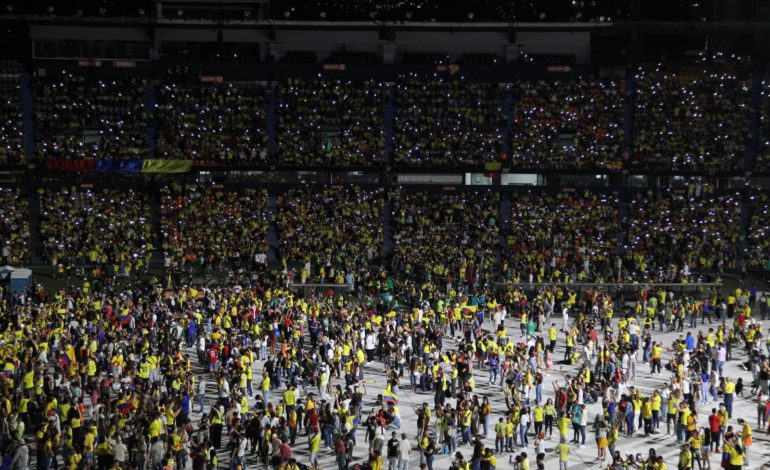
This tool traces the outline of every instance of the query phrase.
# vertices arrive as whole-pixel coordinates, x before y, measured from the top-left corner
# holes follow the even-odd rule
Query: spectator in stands
[[[40,77],[36,81],[36,137],[39,158],[72,159],[139,159],[147,156],[147,121],[145,109],[145,88],[142,82],[135,79],[104,81],[90,81],[78,76],[64,74],[58,79]]]
[[[24,135],[22,131],[22,113],[20,83],[19,76],[20,72],[19,65],[15,63],[0,62],[0,112],[4,118],[0,125],[0,164],[24,164],[26,160],[26,153],[24,143]]]
[[[577,168],[620,169],[623,150],[623,90],[617,82],[579,79],[574,81],[557,81],[517,82],[514,87],[514,119],[512,133],[510,163],[513,168]]]
[[[516,282],[615,282],[619,274],[616,270],[617,242],[620,231],[619,202],[616,196],[586,192],[580,193],[559,193],[555,195],[527,193],[512,196],[510,229],[501,269],[504,279]]]
[[[770,216],[770,204],[767,195],[762,194],[751,197],[751,216],[748,235],[750,250],[746,259],[747,269],[753,270],[766,271],[770,271]]]
[[[29,245],[28,202],[26,197],[18,189],[0,188],[0,239],[3,240],[0,248],[3,265],[9,264],[16,265],[29,261]]]
[[[39,189],[41,212],[41,234],[44,255],[59,274],[65,274],[76,265],[92,267],[95,273],[106,273],[126,277],[143,272],[148,269],[153,249],[153,236],[149,217],[150,211],[147,195],[131,190],[102,189],[97,190],[72,188],[59,190]]]
[[[239,192],[229,192],[202,185],[193,185],[183,189],[178,183],[162,189],[161,219],[163,238],[163,248],[170,267],[182,267],[186,264],[218,268],[226,266],[239,267],[254,267],[255,255],[267,253],[267,192],[263,190],[246,189]]]
[[[770,81],[765,80],[762,82],[760,106],[760,112],[759,147],[756,158],[756,165],[755,170],[760,171],[768,171],[770,168]]]
[[[309,165],[314,166],[337,165],[345,166],[382,164],[384,159],[384,104],[387,91],[382,84],[371,81],[362,83],[322,80],[305,81],[295,79],[282,82],[278,89],[278,101],[279,163],[283,165]]]
[[[430,282],[437,286],[472,286],[489,285],[492,279],[499,239],[498,208],[500,194],[492,192],[464,192],[456,194],[433,194],[425,192],[408,192],[402,189],[393,191],[390,196],[393,207],[393,219],[395,226],[393,262],[393,271],[408,279],[419,283]]]
[[[714,277],[726,269],[734,269],[737,255],[740,229],[740,205],[738,196],[715,196],[709,192],[697,196],[684,192],[665,191],[660,193],[637,194],[628,206],[628,241],[623,266],[631,278],[637,280],[652,280],[656,282],[679,282],[690,279],[697,271]]]
[[[413,166],[480,166],[486,162],[497,161],[502,150],[502,133],[505,126],[503,108],[505,94],[497,85],[466,82],[463,78],[447,80],[436,76],[421,78],[415,75],[409,75],[401,78],[398,85],[395,124],[394,160],[398,164]]]
[[[190,85],[168,84],[158,89],[158,156],[165,158],[188,159],[224,164],[243,163],[264,163],[268,159],[266,112],[266,90],[262,85],[230,83],[222,85]]]
[[[751,127],[750,82],[735,72],[701,71],[693,77],[665,71],[661,65],[654,69],[639,68],[636,75],[636,106],[634,119],[635,133],[633,167],[649,169],[684,169],[718,171],[742,169]]]
[[[340,283],[340,277],[350,272],[356,272],[380,260],[383,241],[382,221],[383,197],[381,190],[370,191],[355,186],[348,188],[327,188],[317,191],[311,188],[292,189],[279,198],[276,224],[279,236],[279,254],[285,269],[297,269],[301,280],[316,280]]]

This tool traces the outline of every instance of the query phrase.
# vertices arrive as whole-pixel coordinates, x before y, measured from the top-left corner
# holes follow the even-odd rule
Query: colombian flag
[[[389,383],[384,390],[383,393],[383,402],[386,403],[391,403],[394,405],[398,405],[398,398],[396,394],[392,391],[392,387]]]
[[[121,414],[125,416],[126,415],[133,410],[134,406],[131,402],[125,402],[117,404],[117,409]]]
[[[70,358],[67,354],[64,353],[60,354],[59,359],[60,365],[64,368],[68,368],[71,364],[71,360]]]

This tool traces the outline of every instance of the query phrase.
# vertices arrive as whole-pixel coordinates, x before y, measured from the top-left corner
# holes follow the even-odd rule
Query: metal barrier
[[[499,282],[494,284],[496,291],[502,291],[512,288],[517,288],[528,294],[533,294],[543,287],[560,287],[574,291],[579,294],[588,290],[602,289],[615,296],[623,297],[624,299],[635,298],[640,289],[646,289],[656,291],[661,288],[680,296],[687,294],[695,293],[697,299],[705,296],[709,289],[722,287],[722,282],[704,283],[552,283],[548,282],[540,283],[507,283]]]

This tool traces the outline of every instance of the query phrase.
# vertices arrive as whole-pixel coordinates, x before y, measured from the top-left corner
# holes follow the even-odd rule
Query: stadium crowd
[[[770,167],[770,138],[766,137],[770,134],[770,81],[764,80],[761,85],[759,119],[759,144],[756,157],[756,164],[755,169],[758,171],[767,171]]]
[[[767,236],[770,232],[770,203],[766,194],[761,194],[752,196],[751,201],[752,206],[750,223],[748,229],[749,252],[746,256],[746,265],[748,270],[756,270],[762,272],[770,271],[770,237]]]
[[[294,79],[281,82],[277,90],[278,102],[278,161],[285,165],[306,165],[317,166],[334,165],[345,166],[356,165],[369,166],[383,163],[385,152],[384,103],[389,89],[381,84],[373,81],[358,83],[317,79],[309,81]]]
[[[88,80],[80,76],[63,74],[58,78],[38,77],[35,81],[35,132],[38,157],[42,159],[93,159],[98,158],[121,159],[138,159],[146,156],[148,151],[147,130],[147,113],[145,109],[145,85],[136,79],[101,81]]]
[[[620,234],[619,200],[616,196],[586,192],[547,194],[523,193],[512,196],[510,230],[507,236],[507,248],[504,253],[501,271],[503,278],[517,283],[566,282],[616,282],[622,280],[622,273],[617,264],[617,244]]]
[[[510,163],[513,168],[584,168],[618,169],[622,166],[623,142],[624,92],[618,82],[577,79],[573,81],[517,81],[513,89],[515,102],[511,143]]]
[[[412,74],[402,77],[397,84],[395,114],[394,161],[398,164],[416,166],[436,166],[440,167],[478,165],[488,162],[498,161],[502,151],[503,133],[505,126],[505,117],[503,110],[506,92],[497,85],[485,83],[474,83],[461,79],[445,79],[437,76],[422,78]]]
[[[188,159],[216,163],[265,163],[268,158],[267,112],[266,108],[267,92],[264,86],[254,83],[229,83],[218,85],[197,85],[165,84],[157,90],[158,158]]]
[[[196,287],[192,285],[162,288],[136,281],[129,290],[106,288],[99,282],[50,294],[36,285],[17,295],[13,314],[2,317],[4,371],[0,393],[3,450],[11,468],[26,468],[33,459],[40,468],[231,468],[316,469],[333,462],[339,469],[432,468],[437,459],[449,460],[452,469],[545,468],[559,460],[561,469],[589,442],[596,451],[595,464],[614,469],[663,469],[672,458],[686,470],[721,458],[724,468],[736,470],[763,457],[751,450],[753,433],[765,432],[770,365],[763,345],[767,303],[756,309],[756,290],[730,292],[729,314],[722,295],[710,290],[694,298],[641,287],[630,312],[605,292],[542,288],[531,298],[518,289],[500,293],[482,287],[464,294],[473,283],[457,282],[458,290],[444,292],[428,283],[419,288],[422,300],[412,308],[396,308],[379,290],[360,298],[340,292],[302,297],[269,280],[249,286]],[[673,456],[665,447],[623,455],[618,448],[658,434],[677,451]],[[735,377],[736,363],[750,368],[752,380]],[[756,423],[736,410],[757,406]],[[696,337],[691,329],[700,321],[703,327]],[[417,419],[407,426],[405,413]],[[402,297],[398,286],[389,293]]]
[[[29,207],[27,197],[19,189],[0,188],[0,237],[3,241],[0,250],[2,265],[22,265],[30,260],[30,250],[29,241],[30,233],[28,217]]]
[[[428,283],[445,289],[474,289],[480,286],[490,286],[500,241],[499,194],[494,192],[462,192],[455,194],[440,194],[425,192],[412,192],[402,189],[392,190],[389,196],[392,203],[394,231],[394,245],[392,257],[392,272],[418,284]]]
[[[701,195],[684,192],[665,191],[656,193],[638,194],[629,202],[627,232],[628,238],[623,268],[630,272],[632,279],[660,282],[688,282],[706,273],[713,275],[735,269],[739,250],[741,228],[740,199],[739,195],[717,197],[707,188]]]
[[[163,248],[166,268],[173,271],[182,270],[189,266],[204,269],[247,268],[256,269],[257,255],[267,254],[267,238],[268,228],[267,203],[268,199],[266,190],[245,189],[240,191],[226,191],[206,185],[189,185],[185,187],[176,183],[161,189],[161,231],[163,235]]]
[[[655,69],[639,68],[635,76],[636,85],[634,123],[634,157],[631,163],[632,168],[716,171],[739,170],[743,168],[744,157],[750,142],[751,122],[751,85],[748,79],[735,72],[700,70],[691,74],[668,72],[659,64]]]
[[[26,162],[26,155],[24,137],[22,129],[22,116],[20,82],[20,68],[17,64],[0,61],[0,112],[5,117],[0,126],[0,164],[22,164]]]
[[[383,220],[384,198],[381,190],[368,190],[358,186],[344,188],[334,187],[320,189],[311,187],[292,189],[278,198],[276,225],[278,236],[278,254],[285,271],[291,269],[294,280],[303,284],[310,280],[323,282],[336,282],[340,284],[351,284],[350,277],[364,271],[381,258],[383,246]]]
[[[149,269],[155,238],[150,220],[150,210],[147,194],[132,190],[104,189],[82,189],[74,187],[55,190],[42,188],[38,190],[41,210],[40,217],[40,233],[44,258],[51,264],[54,276],[76,274],[75,268],[87,265],[93,274],[109,272],[116,277],[129,278]]]

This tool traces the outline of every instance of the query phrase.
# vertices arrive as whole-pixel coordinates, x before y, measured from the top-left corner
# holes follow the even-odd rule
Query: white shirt
[[[411,445],[408,440],[402,439],[399,444],[398,453],[399,459],[408,460],[410,455],[411,449]]]

